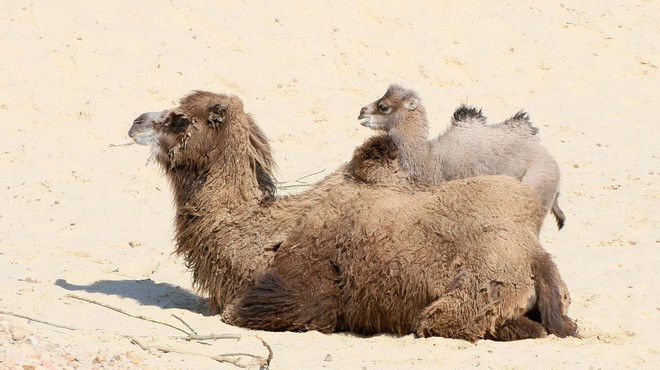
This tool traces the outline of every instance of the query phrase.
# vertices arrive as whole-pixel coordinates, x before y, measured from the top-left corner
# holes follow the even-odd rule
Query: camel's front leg
[[[425,337],[432,336],[461,339],[473,342],[485,338],[504,340],[535,338],[542,336],[545,332],[541,326],[523,317],[530,299],[533,295],[533,287],[522,284],[520,288],[510,282],[479,278],[474,272],[462,270],[457,272],[454,278],[445,288],[445,292],[427,306],[420,314],[415,331],[417,335]]]
[[[462,299],[458,297],[446,294],[434,301],[424,309],[420,315],[415,331],[418,336],[425,337],[438,336],[448,338],[461,339],[472,342],[482,339],[487,331],[483,324],[476,321],[477,309],[474,301]]]

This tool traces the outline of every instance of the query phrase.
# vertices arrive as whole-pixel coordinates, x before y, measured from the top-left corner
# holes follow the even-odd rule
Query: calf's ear
[[[406,109],[411,111],[416,109],[420,103],[418,98],[413,96],[409,97],[408,97],[404,100],[403,104]]]

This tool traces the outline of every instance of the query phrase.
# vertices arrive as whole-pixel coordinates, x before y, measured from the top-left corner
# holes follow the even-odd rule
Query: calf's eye
[[[389,105],[383,103],[379,103],[378,106],[378,110],[382,113],[386,114],[390,112],[391,109]]]

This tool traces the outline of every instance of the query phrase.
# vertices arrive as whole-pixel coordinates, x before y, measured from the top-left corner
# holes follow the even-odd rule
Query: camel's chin
[[[360,119],[360,124],[365,127],[367,127],[375,130],[382,129],[382,125],[380,125],[372,116],[368,116]]]
[[[383,120],[378,118],[380,117],[375,117],[371,115],[367,115],[369,116],[362,116],[358,117],[359,121],[359,122],[362,126],[370,128],[373,130],[385,130],[385,126]]]
[[[141,133],[133,135],[132,138],[136,144],[143,145],[152,145],[154,142],[154,136],[152,133],[146,132],[145,133]]]
[[[369,128],[373,130],[385,130],[385,126],[381,124],[373,122],[369,122],[367,123],[362,125]]]

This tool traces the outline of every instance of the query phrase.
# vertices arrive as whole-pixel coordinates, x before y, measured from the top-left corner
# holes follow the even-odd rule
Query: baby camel
[[[429,125],[424,107],[417,93],[392,83],[383,97],[362,108],[359,117],[362,125],[377,130],[383,130],[389,134],[399,149],[399,161],[402,167],[406,171],[416,180],[424,183],[435,184],[448,180],[460,179],[482,175],[506,175],[511,176],[532,187],[540,194],[546,213],[551,210],[555,217],[559,230],[563,227],[566,218],[558,203],[560,172],[556,161],[539,142],[536,128],[532,126],[526,113],[520,112],[509,119],[497,125],[486,125],[480,110],[464,106],[459,107],[454,114],[451,125],[446,132],[432,140],[427,140]]]

